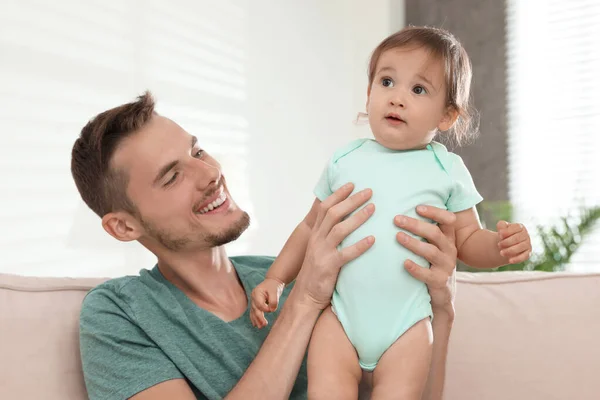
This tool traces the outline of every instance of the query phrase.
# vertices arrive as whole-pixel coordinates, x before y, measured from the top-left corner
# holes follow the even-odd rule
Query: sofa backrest
[[[34,278],[0,274],[0,399],[21,399],[76,400],[87,399],[82,373],[78,340],[79,329],[78,322],[81,304],[86,292],[106,279]]]
[[[585,400],[600,399],[600,274],[547,273],[541,272],[501,272],[495,273],[459,274],[456,304],[456,318],[450,341],[445,396],[447,400],[563,400],[570,399]]]
[[[583,400],[600,398],[600,274],[538,273],[505,272],[501,273],[457,274],[456,322],[450,340],[445,400],[529,400],[574,399]],[[82,400],[87,398],[83,381],[78,343],[78,319],[81,302],[89,289],[101,283],[104,279],[33,278],[0,274],[0,399]]]

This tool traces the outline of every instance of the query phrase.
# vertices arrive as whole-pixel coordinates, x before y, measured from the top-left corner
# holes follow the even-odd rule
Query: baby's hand
[[[257,286],[256,286],[252,292],[251,299],[251,306],[250,317],[252,325],[260,329],[267,325],[268,323],[264,315],[265,312],[272,312],[277,309],[279,299],[285,286],[283,282],[273,278],[267,278]]]
[[[500,221],[497,223],[498,245],[501,256],[507,259],[509,264],[517,264],[528,260],[531,254],[532,249],[530,237],[526,229],[522,224],[514,223],[508,223],[505,221]]]

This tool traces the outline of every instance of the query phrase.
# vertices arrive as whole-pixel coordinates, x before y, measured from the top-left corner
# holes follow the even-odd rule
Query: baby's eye
[[[382,78],[381,83],[384,87],[393,87],[394,83],[392,79],[390,78]]]
[[[418,85],[413,88],[413,92],[418,95],[424,94],[427,93],[426,89],[422,86]]]

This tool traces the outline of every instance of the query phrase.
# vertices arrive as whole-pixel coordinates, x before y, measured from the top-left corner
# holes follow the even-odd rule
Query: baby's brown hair
[[[469,57],[461,43],[449,32],[440,28],[428,27],[419,27],[409,26],[389,36],[376,47],[371,56],[368,69],[369,91],[371,87],[376,73],[377,64],[382,54],[387,51],[393,49],[413,46],[424,47],[428,49],[434,57],[441,59],[445,65],[446,101],[446,106],[453,108],[459,115],[453,127],[447,132],[448,139],[453,139],[459,145],[464,144],[477,135],[478,127],[478,116],[471,104],[470,93],[472,74],[472,67]]]

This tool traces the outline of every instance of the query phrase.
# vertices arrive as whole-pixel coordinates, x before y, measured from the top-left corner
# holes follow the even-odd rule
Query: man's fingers
[[[452,246],[453,247],[455,247],[456,239],[456,231],[454,226],[450,224],[440,224],[439,227],[442,232]]]
[[[329,233],[326,238],[335,246],[339,245],[348,235],[364,223],[375,211],[375,207],[373,204],[369,204],[350,217],[336,224]]]
[[[371,248],[375,241],[375,239],[372,235],[368,237],[363,239],[356,243],[341,250],[340,253],[342,261],[342,266],[349,262],[355,259],[364,253],[370,248]]]
[[[397,239],[400,244],[409,250],[418,255],[426,259],[430,264],[439,265],[443,265],[444,253],[437,247],[433,244],[427,243],[409,236],[408,234],[401,232],[397,233]]]
[[[432,271],[428,268],[425,268],[415,263],[414,261],[407,259],[404,264],[404,266],[408,273],[416,279],[428,285],[432,283],[434,275]]]
[[[322,201],[320,205],[320,209],[315,222],[314,226],[320,226],[328,210],[335,205],[339,203],[348,197],[352,193],[354,186],[351,182],[342,186],[323,201]]]
[[[452,241],[443,233],[441,228],[431,223],[406,216],[398,216],[394,219],[394,223],[399,227],[416,235],[425,239],[437,247],[442,253],[455,251],[454,245],[455,247],[454,241]],[[450,225],[446,225],[445,230],[447,230],[453,227]],[[438,210],[442,212],[446,210]]]
[[[456,220],[456,217],[454,213],[450,211],[431,206],[420,205],[416,208],[417,213],[423,217],[427,218],[436,222],[439,224],[453,225]]]
[[[370,189],[366,189],[354,194],[348,198],[328,209],[322,223],[319,228],[323,235],[327,236],[335,225],[339,223],[342,219],[356,210],[370,199],[372,192]]]

